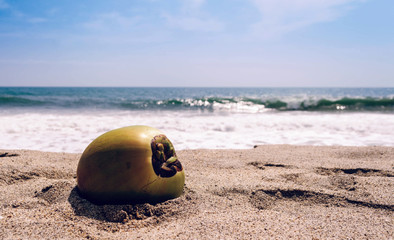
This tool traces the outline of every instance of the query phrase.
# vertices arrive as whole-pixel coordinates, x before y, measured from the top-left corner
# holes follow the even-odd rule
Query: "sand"
[[[0,239],[392,239],[394,235],[394,147],[329,147],[274,145],[266,145],[247,150],[194,150],[178,151],[177,153],[185,169],[186,183],[184,193],[180,198],[153,205],[148,204],[130,205],[95,205],[80,197],[76,190],[76,167],[81,154],[56,153],[22,150],[0,150]]]

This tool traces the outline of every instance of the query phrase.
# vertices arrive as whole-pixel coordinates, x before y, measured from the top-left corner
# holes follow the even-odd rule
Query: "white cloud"
[[[205,13],[201,12],[200,8],[206,3],[206,0],[182,0],[181,13],[177,15],[165,14],[162,15],[165,20],[170,27],[177,28],[187,31],[212,32],[216,32],[224,30],[224,24],[221,22],[213,18]]]
[[[199,8],[205,3],[205,0],[183,0],[183,2],[185,5],[186,6],[190,8],[198,9]]]
[[[47,9],[47,14],[50,16],[54,16],[59,12],[59,8],[52,8],[48,10]]]
[[[325,22],[332,21],[341,16],[352,7],[352,4],[359,2],[363,2],[366,0],[251,0],[252,2],[258,9],[261,14],[261,21],[252,26],[252,30],[255,36],[263,38],[272,38],[279,37],[287,33],[321,22]]]
[[[10,7],[4,0],[0,0],[0,9],[5,9]]]
[[[119,28],[128,29],[131,27],[138,21],[139,17],[132,16],[132,17],[121,15],[120,13],[116,12],[112,12],[108,13],[99,15],[94,19],[92,21],[86,22],[82,25],[90,29],[97,30],[109,30],[114,28],[119,29]]]
[[[222,23],[213,19],[206,18],[206,19],[201,18],[192,16],[179,16],[163,15],[163,17],[167,20],[167,24],[172,27],[179,28],[186,31],[190,31],[211,32],[215,32],[223,30],[224,26]]]
[[[45,22],[48,20],[45,18],[36,17],[32,18],[29,18],[27,21],[31,23],[40,23]]]

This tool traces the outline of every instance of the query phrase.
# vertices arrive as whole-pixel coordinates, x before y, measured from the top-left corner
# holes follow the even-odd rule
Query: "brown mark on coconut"
[[[168,178],[174,176],[178,172],[182,171],[182,166],[176,155],[173,145],[169,139],[163,134],[161,134],[154,137],[151,142],[152,156],[152,165],[154,170],[157,175],[161,177]]]

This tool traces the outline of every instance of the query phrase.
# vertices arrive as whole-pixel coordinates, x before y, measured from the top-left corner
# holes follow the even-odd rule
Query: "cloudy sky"
[[[0,86],[189,86],[294,87],[394,87],[394,1],[390,0],[131,0],[115,0],[111,1],[91,0],[76,1],[60,0],[0,0]]]

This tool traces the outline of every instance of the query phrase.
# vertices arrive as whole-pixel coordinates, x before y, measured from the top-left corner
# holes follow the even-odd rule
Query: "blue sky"
[[[132,0],[115,0],[111,1],[89,0],[79,1],[57,0],[0,0],[0,86],[162,86],[295,87],[394,87],[394,1],[390,0]]]

